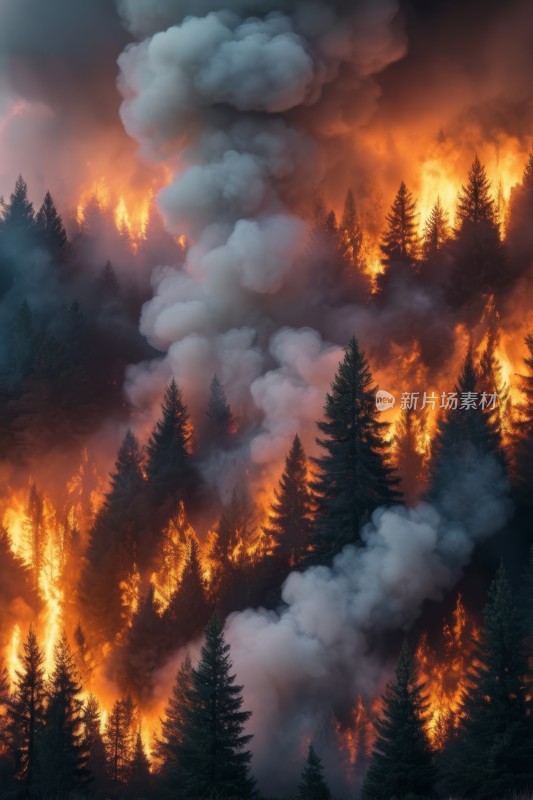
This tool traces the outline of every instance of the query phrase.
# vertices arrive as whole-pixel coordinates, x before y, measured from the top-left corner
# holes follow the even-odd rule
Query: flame
[[[93,201],[104,214],[109,214],[112,219],[117,232],[126,237],[130,242],[133,250],[137,249],[141,241],[146,238],[146,231],[154,196],[152,190],[139,193],[132,190],[125,192],[123,188],[117,192],[112,189],[109,183],[105,178],[101,177],[81,192],[76,211],[76,220],[81,228],[86,220],[86,210],[89,203]]]
[[[427,636],[423,636],[416,653],[422,683],[429,702],[429,712],[428,735],[431,743],[435,750],[443,750],[450,733],[458,724],[460,712],[462,695],[466,685],[468,668],[470,664],[478,635],[477,627],[468,618],[460,595],[458,595],[451,625],[445,624],[443,630],[443,656],[441,660],[428,643]]]

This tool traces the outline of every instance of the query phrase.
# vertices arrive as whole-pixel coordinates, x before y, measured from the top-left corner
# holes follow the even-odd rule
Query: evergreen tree
[[[115,785],[127,785],[134,753],[135,737],[134,731],[136,719],[136,712],[131,697],[127,697],[116,701],[109,716],[104,732],[104,739],[108,768],[108,774]]]
[[[484,629],[475,651],[467,688],[463,697],[461,723],[455,748],[451,752],[449,778],[452,789],[457,789],[463,797],[495,800],[512,793],[527,790],[533,783],[533,719],[530,714],[530,686],[527,679],[528,665],[523,650],[523,629],[518,613],[513,604],[512,592],[504,569],[501,565],[490,589],[488,602],[484,612]]]
[[[82,716],[83,726],[84,742],[88,753],[87,768],[94,779],[93,789],[97,791],[101,791],[105,788],[107,781],[107,775],[106,754],[104,742],[101,732],[101,713],[97,699],[91,694],[85,703]]]
[[[121,684],[127,687],[139,702],[145,702],[151,699],[154,687],[156,670],[160,667],[164,647],[163,636],[164,627],[159,612],[159,608],[154,596],[154,587],[151,583],[144,597],[140,600],[138,608],[132,619],[130,628],[125,635],[123,644],[120,649],[119,668],[119,676]]]
[[[35,217],[32,203],[28,200],[28,186],[20,174],[16,182],[14,190],[10,197],[10,202],[4,206],[3,213],[3,225],[5,230],[27,234],[33,231],[35,222]]]
[[[119,300],[121,292],[120,285],[111,261],[107,260],[97,280],[97,287],[98,293],[104,303],[112,303]]]
[[[526,336],[527,355],[524,362],[527,369],[526,374],[521,375],[521,389],[524,396],[524,401],[520,408],[520,415],[515,423],[514,440],[514,467],[513,474],[517,496],[521,504],[530,511],[533,507],[533,500],[531,494],[531,476],[533,472],[533,331]]]
[[[347,544],[360,541],[360,527],[378,506],[394,503],[400,496],[396,488],[398,483],[387,461],[388,447],[383,438],[388,425],[378,420],[379,412],[376,407],[376,388],[373,383],[368,363],[354,338],[351,339],[327,397],[324,410],[325,420],[317,423],[323,437],[317,440],[324,454],[314,461],[318,469],[318,476],[313,486],[318,506],[313,541],[312,561],[327,561]]]
[[[424,262],[431,263],[438,256],[449,237],[449,225],[448,216],[443,207],[439,197],[431,210],[430,215],[425,224],[422,245],[422,257]]]
[[[486,174],[485,168],[476,155],[468,175],[468,182],[462,188],[458,198],[457,215],[458,231],[461,232],[466,226],[481,223],[488,223],[493,226],[497,226],[497,215],[494,201],[491,195],[491,186]]]
[[[437,499],[442,491],[447,489],[452,482],[462,479],[474,469],[480,457],[491,455],[503,464],[498,430],[489,410],[463,405],[463,398],[479,393],[479,375],[474,365],[471,346],[467,353],[461,374],[455,388],[456,406],[446,409],[441,419],[435,439],[430,470],[429,497],[433,500]]]
[[[528,270],[533,254],[533,245],[531,241],[531,220],[533,216],[533,150],[529,155],[523,174],[521,184],[512,190],[506,239],[509,250],[513,276],[517,276]]]
[[[3,660],[0,657],[0,793],[6,789],[10,781],[12,767],[9,736],[8,719],[8,711],[10,694],[8,673]]]
[[[187,558],[180,583],[172,597],[164,615],[164,622],[166,633],[166,642],[169,649],[174,650],[190,641],[202,631],[209,619],[209,607],[206,597],[206,592],[198,550],[198,545],[195,538],[189,538]]]
[[[384,296],[388,294],[394,283],[401,279],[409,279],[413,270],[418,265],[419,247],[419,241],[416,202],[404,182],[402,182],[389,213],[386,218],[387,226],[380,244],[382,255],[382,263],[384,270],[378,277],[377,284],[378,293]]]
[[[37,232],[40,240],[49,250],[49,252],[55,256],[60,256],[64,252],[67,242],[67,237],[63,222],[56,208],[50,193],[51,192],[47,192],[42,205],[36,216],[36,222]]]
[[[351,189],[347,192],[345,201],[343,214],[339,229],[339,233],[341,238],[342,252],[345,259],[356,269],[362,269],[363,265],[362,251],[363,239],[363,235],[357,214],[353,193]]]
[[[311,744],[309,747],[305,766],[302,773],[298,793],[299,800],[329,800],[331,796],[323,774],[323,769],[321,761]]]
[[[45,702],[45,694],[43,656],[39,648],[33,627],[30,627],[27,639],[24,643],[20,671],[17,671],[14,690],[9,702],[8,715],[8,727],[10,747],[13,757],[15,778],[22,783],[29,794],[36,788],[38,779],[37,744],[44,724]]]
[[[367,774],[363,785],[362,800],[389,800],[393,797],[403,798],[410,794],[427,797],[433,796],[436,779],[436,769],[426,731],[428,705],[423,693],[423,688],[418,681],[418,671],[408,645],[404,643],[399,658],[394,681],[389,684],[383,697],[383,709],[376,723],[377,736]]]
[[[152,780],[151,781],[150,764],[144,748],[140,729],[137,733],[129,775],[128,782],[128,796],[134,800],[146,800],[150,795]]]
[[[308,477],[308,464],[300,438],[296,435],[285,464],[285,468],[275,493],[268,523],[265,531],[273,540],[273,556],[281,578],[292,569],[303,565],[311,540],[312,516],[313,506]]]
[[[205,640],[199,664],[192,672],[192,688],[184,708],[184,726],[181,761],[186,776],[184,796],[194,798],[218,797],[223,798],[251,798],[254,791],[254,782],[249,773],[250,752],[246,748],[252,736],[243,734],[244,726],[251,714],[242,710],[242,687],[235,684],[235,675],[231,675],[230,647],[225,643],[221,624],[214,616],[205,630]]]
[[[484,168],[477,157],[470,170],[467,185],[462,187],[458,202],[455,236],[451,246],[453,265],[449,278],[448,299],[456,307],[468,305],[476,310],[485,304],[484,293],[490,293],[501,290],[509,280],[509,271],[507,267],[507,255],[501,239],[496,207],[490,193],[490,185]]]
[[[160,766],[160,784],[165,796],[174,798],[184,789],[184,774],[181,761],[185,726],[185,711],[190,701],[192,689],[192,663],[188,652],[179,669],[165,713],[161,723],[161,735],[156,741],[155,754]]]
[[[208,423],[206,432],[211,446],[215,446],[221,448],[226,448],[230,445],[236,424],[236,421],[228,404],[224,389],[216,374],[210,383],[210,394],[207,411]]]
[[[89,781],[90,776],[87,767],[89,752],[84,734],[83,721],[83,702],[81,698],[82,688],[77,675],[73,658],[65,635],[63,635],[56,646],[54,656],[54,668],[47,693],[47,703],[44,719],[44,727],[39,740],[39,785],[49,797],[67,797],[70,793],[83,788]]]
[[[162,417],[156,424],[147,446],[147,462],[146,469],[148,484],[157,505],[172,498],[172,506],[176,506],[177,502],[181,500],[187,504],[190,500],[190,495],[193,485],[193,474],[190,453],[192,443],[189,416],[188,411],[183,401],[181,392],[174,379],[167,388],[162,405]]]
[[[87,627],[95,638],[111,640],[122,626],[121,581],[127,580],[139,558],[149,546],[149,542],[143,541],[145,510],[143,492],[145,484],[142,471],[142,453],[133,432],[127,431],[119,451],[114,472],[111,476],[110,487],[91,531],[86,563],[80,579],[79,594]]]

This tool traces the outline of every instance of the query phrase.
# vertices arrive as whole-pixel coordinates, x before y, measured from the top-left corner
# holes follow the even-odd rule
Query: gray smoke
[[[511,511],[501,467],[490,457],[478,460],[476,467],[447,489],[438,509],[426,503],[410,510],[400,507],[377,510],[362,532],[364,548],[345,547],[329,568],[321,566],[288,576],[283,588],[284,608],[278,613],[254,609],[232,615],[227,621],[226,632],[238,678],[244,685],[246,706],[254,712],[249,727],[254,736],[254,770],[265,792],[293,792],[305,753],[306,742],[314,738],[329,767],[329,777],[337,790],[345,792],[360,780],[361,774],[343,775],[336,762],[337,745],[323,736],[337,704],[354,703],[359,695],[371,702],[383,688],[388,670],[372,644],[393,631],[408,630],[421,612],[425,600],[438,600],[457,582],[476,545],[503,527]],[[275,764],[284,766],[274,773]]]

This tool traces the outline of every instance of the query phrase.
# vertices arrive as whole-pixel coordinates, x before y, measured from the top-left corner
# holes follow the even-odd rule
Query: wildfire
[[[424,685],[429,704],[429,717],[428,734],[433,747],[438,751],[443,748],[452,729],[457,725],[462,695],[466,682],[467,671],[470,664],[478,633],[476,627],[466,614],[461,595],[459,594],[453,614],[453,623],[444,625],[443,632],[442,656],[440,659],[428,643],[427,636],[423,636],[417,651],[416,656],[420,671],[420,678]]]
[[[134,251],[146,236],[146,231],[153,199],[153,191],[138,193],[131,191],[127,193],[122,190],[118,192],[111,188],[106,178],[100,178],[82,192],[76,210],[76,218],[79,226],[82,227],[86,221],[88,205],[93,202],[102,213],[109,214],[112,219],[117,232],[129,240]]]

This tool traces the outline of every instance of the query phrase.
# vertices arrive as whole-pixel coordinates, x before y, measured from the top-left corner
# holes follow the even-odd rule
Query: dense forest
[[[390,425],[376,408],[376,383],[356,331],[347,342],[316,427],[316,449],[309,456],[296,432],[267,509],[259,509],[245,475],[224,495],[206,465],[229,463],[246,446],[254,423],[230,407],[223,382],[213,374],[203,408],[189,408],[175,379],[168,380],[157,421],[145,439],[128,427],[133,411],[123,392],[128,366],[155,356],[138,331],[138,316],[150,290],[131,266],[162,252],[167,261],[182,265],[188,246],[165,233],[154,208],[140,245],[114,226],[94,198],[70,238],[49,193],[36,213],[22,177],[3,204],[0,231],[0,454],[6,473],[1,499],[5,525],[0,536],[0,639],[4,660],[0,683],[0,786],[1,797],[70,798],[244,798],[257,796],[248,710],[225,636],[225,621],[235,612],[260,607],[277,614],[287,601],[281,590],[289,573],[329,569],[345,548],[369,549],[367,527],[378,509],[427,502],[453,525],[467,513],[453,498],[456,485],[471,485],[488,463],[513,504],[504,529],[478,548],[461,584],[468,600],[469,582],[486,594],[483,613],[472,603],[477,625],[460,686],[460,703],[437,721],[420,660],[419,642],[436,611],[432,608],[405,637],[401,630],[374,643],[387,664],[398,663],[380,698],[364,709],[357,755],[346,767],[365,800],[447,797],[500,798],[533,788],[533,716],[531,712],[533,568],[523,569],[531,543],[531,468],[533,460],[533,333],[526,336],[513,387],[506,384],[498,354],[501,314],[517,282],[529,278],[533,259],[533,154],[507,209],[498,208],[482,163],[476,158],[460,192],[453,227],[438,199],[421,233],[415,198],[402,182],[379,239],[380,269],[369,263],[368,241],[351,191],[338,218],[319,198],[310,217],[307,252],[310,274],[319,278],[321,298],[333,309],[351,301],[380,314],[395,310],[400,294],[429,298],[471,332],[453,388],[457,402],[442,404],[433,419],[405,406]],[[301,780],[292,793],[303,800],[335,796],[337,782],[321,754],[320,741],[301,741]],[[108,483],[102,486],[86,448],[94,435],[109,422],[124,433]],[[178,657],[181,664],[155,734],[147,727],[161,670]],[[422,327],[410,333],[422,363],[438,363],[448,343],[435,343],[431,331]],[[131,268],[118,270],[105,257],[106,248]],[[11,492],[22,498],[19,517],[13,522]],[[497,405],[464,401],[497,393]],[[100,698],[103,674],[117,694]],[[345,697],[346,708],[354,707],[357,697]]]

